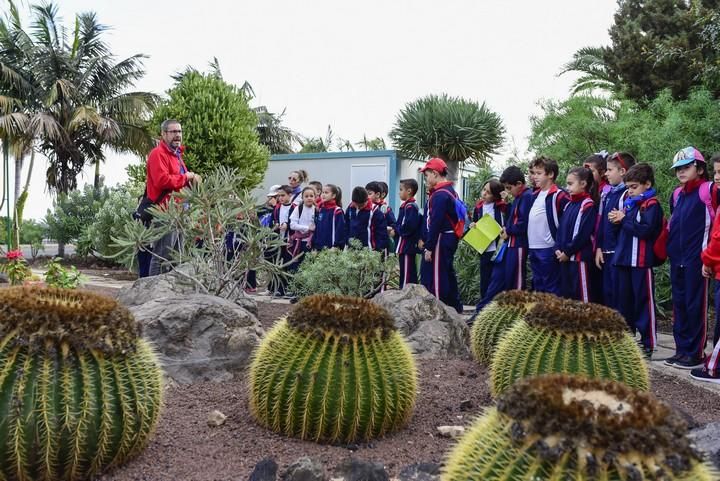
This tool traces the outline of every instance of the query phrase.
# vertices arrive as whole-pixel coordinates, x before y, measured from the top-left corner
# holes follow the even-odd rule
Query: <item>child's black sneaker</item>
[[[704,368],[699,368],[691,370],[690,376],[694,379],[705,382],[709,382],[713,383],[720,384],[720,376],[716,375],[712,375]]]
[[[664,364],[669,366],[673,366],[674,364],[681,356],[681,355],[677,353],[672,356],[664,360]]]
[[[652,348],[647,347],[643,347],[643,354],[645,358],[649,361],[651,360],[654,349]]]
[[[672,367],[685,370],[690,370],[698,368],[702,368],[704,365],[704,360],[700,358],[695,358],[688,356],[680,356],[672,365]]]

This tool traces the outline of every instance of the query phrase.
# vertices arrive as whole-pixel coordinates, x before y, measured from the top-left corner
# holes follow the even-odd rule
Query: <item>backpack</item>
[[[713,203],[711,192],[713,189],[713,182],[708,181],[700,185],[699,190],[699,198],[705,205],[709,215],[712,224],[714,220],[716,211],[716,208]],[[682,186],[679,186],[674,190],[673,195],[673,208],[676,204],[682,190]]]
[[[452,194],[454,202],[455,210],[457,217],[457,222],[454,222],[450,216],[446,214],[446,216],[452,227],[452,229],[458,239],[462,238],[466,231],[467,208],[463,201],[459,198],[457,194]],[[449,194],[451,192],[445,191]]]
[[[136,209],[132,214],[132,218],[136,220],[140,220],[146,227],[150,226],[153,217],[148,210],[153,206],[159,204],[157,203],[172,191],[170,190],[163,190],[157,199],[155,200],[150,199],[147,194],[147,187],[146,187],[142,197]]]
[[[653,244],[653,250],[654,260],[653,267],[658,267],[665,263],[668,257],[667,252],[667,246],[669,231],[668,219],[663,215],[662,220],[661,229]],[[657,198],[651,198],[644,202],[643,203],[640,208],[641,211],[645,210],[648,205],[659,204]]]

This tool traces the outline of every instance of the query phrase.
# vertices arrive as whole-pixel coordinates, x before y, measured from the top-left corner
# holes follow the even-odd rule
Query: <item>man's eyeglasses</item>
[[[182,130],[167,130],[164,132],[169,133],[174,135],[177,134],[182,134]]]

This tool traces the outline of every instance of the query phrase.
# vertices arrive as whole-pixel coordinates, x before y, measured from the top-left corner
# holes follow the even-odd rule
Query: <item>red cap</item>
[[[429,169],[433,170],[437,172],[444,172],[447,168],[447,164],[441,159],[436,157],[428,160],[424,166],[419,169],[420,172],[423,172]]]

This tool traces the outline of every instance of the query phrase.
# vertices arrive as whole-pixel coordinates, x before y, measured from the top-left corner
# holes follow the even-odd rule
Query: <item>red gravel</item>
[[[256,424],[249,414],[245,380],[221,384],[208,383],[171,387],[166,390],[166,406],[155,438],[139,458],[99,479],[105,481],[154,480],[231,480],[246,479],[257,463],[265,457],[273,457],[282,470],[304,454],[317,459],[330,470],[348,458],[382,462],[391,476],[397,474],[403,466],[418,462],[441,462],[453,441],[436,435],[436,427],[442,425],[463,425],[469,422],[492,402],[487,384],[487,372],[472,360],[427,360],[419,362],[421,384],[415,414],[405,430],[380,440],[357,446],[329,446],[285,438],[270,432]],[[717,396],[684,381],[660,374],[652,374],[653,391],[662,399],[682,409],[699,423],[720,420],[720,403]],[[289,310],[290,306],[285,304],[259,303],[260,320],[266,329],[279,317]],[[206,422],[208,414],[216,409],[227,415],[227,422],[221,427],[209,427]],[[462,411],[460,405],[462,400],[470,400],[472,406],[469,412]]]

